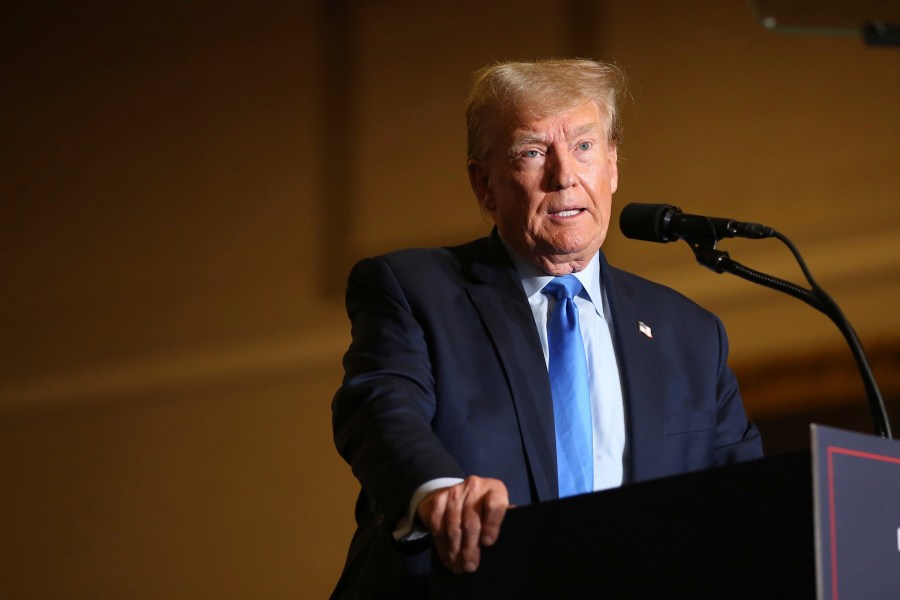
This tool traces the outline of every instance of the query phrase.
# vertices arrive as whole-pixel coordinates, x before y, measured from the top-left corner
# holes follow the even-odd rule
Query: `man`
[[[363,486],[356,508],[358,527],[334,597],[415,596],[424,594],[431,554],[421,541],[432,541],[440,561],[457,574],[478,568],[481,547],[495,543],[506,508],[762,456],[758,431],[747,421],[735,379],[727,364],[727,340],[719,319],[675,292],[609,266],[600,250],[611,220],[611,198],[617,187],[618,118],[616,109],[619,75],[615,67],[581,59],[493,65],[478,72],[467,112],[469,142],[468,175],[479,204],[496,224],[490,236],[459,247],[398,252],[360,262],[350,274],[346,298],[354,338],[344,360],[345,379],[332,404],[336,445]],[[561,356],[576,356],[575,362],[563,365]]]

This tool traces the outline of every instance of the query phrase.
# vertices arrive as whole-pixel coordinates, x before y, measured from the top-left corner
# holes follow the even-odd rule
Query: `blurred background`
[[[898,431],[900,383],[900,53],[844,34],[860,15],[836,14],[850,3],[693,0],[440,1],[386,0],[79,2],[34,0],[2,9],[0,235],[0,578],[3,598],[326,598],[339,574],[353,528],[352,510],[358,485],[330,441],[330,404],[349,337],[342,296],[348,268],[356,259],[396,248],[460,243],[488,233],[465,178],[464,101],[473,71],[494,60],[586,55],[617,62],[629,76],[617,202],[675,203],[688,212],[764,222],[791,237],[861,335]],[[604,247],[611,262],[674,287],[721,315],[731,336],[731,362],[741,381],[747,409],[763,431],[770,455],[806,448],[810,421],[871,432],[862,385],[842,337],[827,319],[792,298],[699,267],[685,244],[657,245],[625,240],[614,227]],[[719,246],[749,266],[800,282],[800,271],[777,241],[729,241]],[[897,2],[852,3],[887,21]]]

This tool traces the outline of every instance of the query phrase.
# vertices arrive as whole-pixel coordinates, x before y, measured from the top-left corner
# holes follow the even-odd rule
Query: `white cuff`
[[[458,478],[438,478],[426,482],[417,488],[411,498],[409,505],[408,513],[398,523],[393,533],[394,540],[404,542],[417,540],[427,536],[430,532],[426,529],[419,527],[415,527],[415,520],[418,507],[421,502],[427,495],[436,490],[453,486],[465,480]]]

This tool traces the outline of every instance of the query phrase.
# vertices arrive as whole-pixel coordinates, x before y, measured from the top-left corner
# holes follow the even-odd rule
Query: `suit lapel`
[[[551,392],[542,350],[533,317],[515,268],[494,232],[488,242],[490,250],[486,256],[475,258],[472,264],[467,292],[496,348],[514,403],[527,460],[531,472],[538,502],[558,497],[555,438]]]
[[[622,278],[615,269],[610,268],[601,252],[600,258],[601,274],[609,302],[613,328],[614,346],[616,352],[622,388],[626,419],[626,456],[625,483],[647,478],[647,470],[653,470],[664,429],[664,404],[666,383],[660,376],[660,353],[666,344],[665,340],[650,337],[641,331],[639,322],[653,327],[653,314],[649,312],[637,291]]]

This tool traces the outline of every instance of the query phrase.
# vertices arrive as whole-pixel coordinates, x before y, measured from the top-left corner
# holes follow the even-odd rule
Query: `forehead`
[[[506,124],[507,142],[514,144],[523,139],[555,139],[560,138],[565,139],[591,132],[603,130],[603,121],[600,111],[594,102],[589,101],[569,109],[547,115],[539,115],[528,109],[521,109],[511,114]]]

